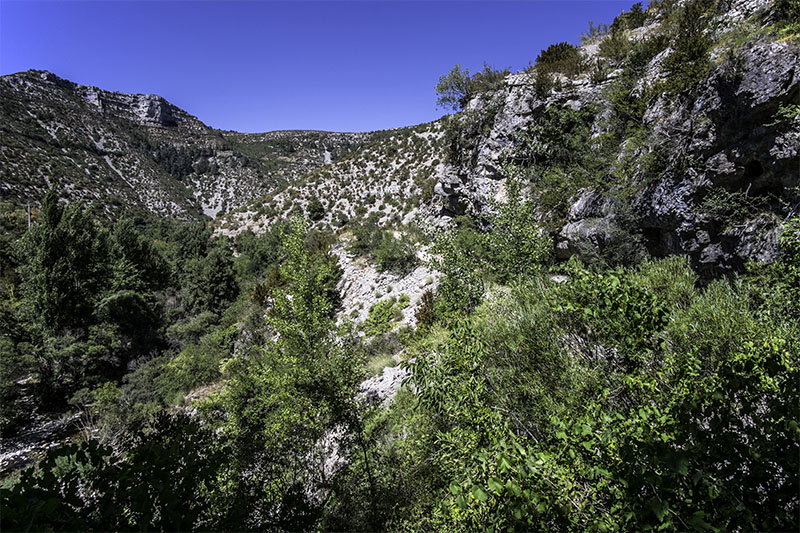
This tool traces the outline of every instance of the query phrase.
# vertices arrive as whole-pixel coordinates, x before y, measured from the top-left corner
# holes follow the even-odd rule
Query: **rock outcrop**
[[[643,102],[639,136],[622,142],[601,184],[574,194],[555,233],[557,257],[565,258],[575,254],[591,257],[602,256],[604,247],[623,231],[639,238],[653,256],[688,253],[698,271],[712,275],[741,268],[747,260],[772,261],[779,255],[777,236],[783,220],[798,213],[800,202],[800,119],[794,106],[800,105],[800,47],[795,39],[777,39],[764,29],[774,16],[775,3],[758,0],[738,0],[712,20],[706,33],[712,41],[707,72],[697,85],[676,91],[669,88],[668,60],[674,50],[670,45],[650,59],[629,90],[629,103]],[[591,138],[611,135],[615,110],[613,100],[625,82],[624,62],[600,76],[587,73],[571,77],[559,76],[558,85],[542,96],[535,90],[537,71],[508,75],[500,90],[477,95],[454,120],[459,126],[459,143],[467,150],[444,170],[436,191],[440,196],[443,216],[469,212],[481,217],[497,197],[504,181],[503,164],[515,161],[513,154],[526,144],[548,108],[592,111]],[[633,43],[660,35],[661,21],[650,16],[646,25],[626,34]],[[596,41],[580,48],[583,59],[593,65],[601,62]],[[542,212],[542,221],[557,222],[562,215]],[[534,182],[531,193],[535,198],[541,191]],[[657,156],[659,169],[654,177],[652,167]],[[538,163],[528,161],[535,172]]]

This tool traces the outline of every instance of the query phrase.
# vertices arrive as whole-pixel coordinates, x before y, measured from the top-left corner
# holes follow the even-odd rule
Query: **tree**
[[[219,242],[211,248],[205,257],[191,260],[188,264],[188,271],[186,283],[190,302],[194,311],[219,311],[225,308],[237,297],[239,289],[236,281],[233,263],[230,250],[223,243]]]
[[[325,209],[319,198],[314,197],[309,203],[307,209],[307,214],[310,220],[315,221],[319,221],[324,217],[325,213]]]
[[[335,341],[333,315],[338,299],[335,288],[340,274],[335,258],[325,250],[310,251],[307,241],[307,223],[301,219],[294,219],[284,242],[287,259],[280,268],[285,284],[273,289],[273,305],[265,320],[275,333],[272,340],[230,361],[225,368],[228,379],[223,399],[228,416],[225,429],[234,444],[236,461],[232,465],[232,481],[236,495],[249,502],[242,510],[251,513],[257,501],[262,514],[247,519],[258,520],[258,529],[311,530],[321,511],[322,494],[330,489],[323,465],[325,458],[319,447],[325,435],[345,446],[349,436],[359,430],[359,419],[354,399],[359,377],[359,359],[356,350],[346,350]],[[344,430],[341,439],[331,432]],[[258,473],[258,481],[254,484],[254,472]]]
[[[406,273],[413,269],[417,262],[416,254],[413,245],[404,239],[399,239],[390,231],[385,231],[379,244],[375,252],[375,258],[377,262],[379,271],[392,271],[398,273]]]
[[[448,74],[440,76],[439,80],[435,88],[437,96],[437,106],[451,109],[456,111],[464,107],[468,101],[470,94],[471,80],[469,70],[457,64],[452,68]]]
[[[143,237],[136,229],[131,219],[124,217],[116,223],[110,235],[110,249],[113,266],[113,276],[112,287],[116,290],[158,290],[165,287],[169,278],[169,270],[165,260],[149,240]]]
[[[84,327],[91,322],[96,301],[102,296],[108,280],[108,246],[106,234],[94,223],[89,212],[74,202],[64,208],[59,205],[57,190],[51,189],[43,201],[40,219],[22,239],[17,252],[22,264],[19,270],[25,300],[31,319],[53,334],[69,327]]]
[[[455,111],[463,109],[474,95],[495,90],[500,87],[505,77],[511,69],[496,70],[484,62],[483,69],[470,77],[469,70],[457,64],[449,73],[440,77],[435,89],[437,95],[437,103],[438,107],[450,108]]]

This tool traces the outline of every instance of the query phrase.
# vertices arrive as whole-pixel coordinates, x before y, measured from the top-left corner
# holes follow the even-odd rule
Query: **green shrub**
[[[584,64],[579,49],[570,43],[566,42],[559,42],[561,43],[552,44],[546,49],[542,50],[536,59],[535,66],[535,70],[540,73],[550,73],[557,72],[569,75],[575,75],[583,72]]]
[[[372,305],[367,318],[362,326],[364,332],[368,337],[386,334],[393,329],[394,323],[402,319],[401,310],[408,306],[408,299],[404,302],[398,301],[395,297],[391,297],[385,300],[380,301]]]
[[[315,197],[309,202],[306,208],[306,213],[308,218],[313,221],[319,221],[324,217],[325,213],[325,208],[319,198]]]
[[[646,15],[641,2],[636,2],[628,12],[624,12],[616,17],[612,23],[610,29],[612,33],[616,32],[621,34],[625,30],[630,30],[638,28],[644,25],[646,19]]]
[[[450,108],[456,111],[465,107],[472,98],[479,94],[493,92],[501,87],[505,77],[510,71],[509,69],[497,70],[485,63],[483,69],[471,76],[468,69],[464,69],[459,65],[455,65],[448,74],[441,76],[435,88],[438,106]]]
[[[777,4],[777,11],[779,19],[775,26],[778,28],[778,34],[785,39],[787,38],[797,40],[800,33],[800,0],[780,0]]]
[[[397,273],[406,273],[413,269],[417,262],[416,254],[413,245],[405,240],[396,238],[393,232],[389,231],[384,231],[380,243],[375,251],[375,257],[379,271],[391,271]]]
[[[599,51],[600,55],[609,59],[615,62],[619,62],[623,60],[632,48],[632,44],[623,31],[612,31],[609,36],[601,41],[599,47]]]
[[[354,238],[348,249],[353,253],[364,256],[373,254],[381,242],[383,233],[377,224],[378,215],[373,213],[365,220],[352,228]]]
[[[521,197],[521,182],[515,171],[507,171],[506,185],[508,201],[499,207],[499,212],[492,219],[492,230],[488,235],[488,247],[489,251],[488,266],[500,281],[506,282],[518,276],[529,276],[552,258],[553,244],[551,238],[538,223],[536,217],[536,204],[531,201],[524,201]]]
[[[435,321],[434,308],[434,299],[432,290],[428,289],[422,295],[420,299],[420,305],[416,311],[415,316],[417,327],[422,329],[431,327]]]
[[[711,68],[709,53],[713,43],[711,39],[705,32],[710,17],[716,4],[716,0],[692,0],[684,5],[679,11],[677,35],[673,46],[674,52],[665,61],[664,67],[668,74],[663,86],[663,91],[670,95],[676,95],[693,88],[701,81],[705,79]]]
[[[447,319],[456,315],[472,311],[482,300],[485,288],[483,280],[478,270],[479,266],[474,260],[461,254],[452,231],[439,235],[433,246],[433,252],[438,255],[431,261],[434,268],[442,273],[443,277],[436,291],[437,300],[435,307],[436,318]]]
[[[593,21],[589,21],[589,27],[586,32],[581,34],[581,44],[587,44],[597,40],[597,39],[601,38],[607,34],[609,29],[607,24],[600,23],[596,27]]]

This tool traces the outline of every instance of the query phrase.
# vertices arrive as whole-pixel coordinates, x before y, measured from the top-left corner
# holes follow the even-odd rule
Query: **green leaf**
[[[452,481],[449,487],[450,492],[454,495],[458,495],[462,493],[462,487],[458,484]]]
[[[455,502],[457,506],[461,509],[466,509],[467,505],[466,501],[463,496],[459,495],[456,499]]]
[[[490,490],[494,492],[500,494],[503,490],[503,486],[496,478],[490,477],[488,480],[488,485]]]
[[[505,485],[506,489],[510,491],[514,496],[518,497],[522,495],[522,491],[520,487],[515,483],[513,481],[509,480]]]
[[[668,514],[669,507],[667,503],[656,499],[651,500],[651,508],[660,522],[663,522],[664,518]]]
[[[488,500],[488,495],[482,488],[477,485],[472,485],[471,492],[474,498],[480,502],[484,502]]]

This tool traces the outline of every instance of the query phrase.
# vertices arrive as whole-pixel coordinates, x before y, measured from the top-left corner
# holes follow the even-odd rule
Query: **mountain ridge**
[[[47,71],[30,70],[0,77],[2,136],[0,187],[6,200],[37,203],[51,185],[60,186],[68,197],[96,204],[98,211],[108,213],[125,207],[176,218],[198,219],[236,208],[251,199],[366,144],[382,132],[327,132],[312,130],[283,130],[253,134],[216,130],[159,95],[122,93],[72,82]]]

